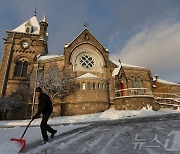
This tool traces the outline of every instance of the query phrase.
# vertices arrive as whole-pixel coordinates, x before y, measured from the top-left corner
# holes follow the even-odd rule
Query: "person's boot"
[[[48,140],[45,140],[41,143],[44,144],[49,143]]]
[[[51,138],[53,138],[57,132],[57,130],[56,130],[52,133],[51,134]]]

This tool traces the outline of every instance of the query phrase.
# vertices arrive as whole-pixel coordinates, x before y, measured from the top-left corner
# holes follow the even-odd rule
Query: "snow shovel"
[[[20,139],[12,138],[11,137],[10,141],[14,141],[18,142],[21,146],[21,148],[19,152],[19,153],[22,152],[22,151],[24,148],[26,144],[26,140],[22,139],[24,136],[29,126],[34,119],[31,119],[31,120],[27,126],[25,130]]]

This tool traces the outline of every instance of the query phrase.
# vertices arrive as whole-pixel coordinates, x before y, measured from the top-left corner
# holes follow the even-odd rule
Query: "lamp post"
[[[107,101],[108,105],[108,107],[109,109],[111,105],[110,102],[110,96],[109,91],[110,93],[109,88],[110,83],[107,79],[106,83],[107,85],[106,89],[107,87],[106,92],[107,90],[107,99],[108,103]]]
[[[37,83],[38,74],[39,64],[38,59],[41,55],[40,53],[37,57],[37,66],[35,76],[35,83],[33,91],[33,101],[32,106],[31,119],[33,117],[34,113],[35,97],[35,90]]]

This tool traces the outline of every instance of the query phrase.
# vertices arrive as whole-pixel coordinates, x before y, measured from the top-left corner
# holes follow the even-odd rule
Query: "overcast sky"
[[[64,44],[72,41],[84,28],[83,26],[85,22],[89,25],[88,28],[91,32],[103,46],[109,49],[110,59],[115,60],[122,59],[120,60],[124,63],[150,68],[153,75],[158,74],[162,79],[174,82],[180,82],[180,0],[2,0],[0,7],[0,58],[3,52],[4,44],[3,37],[6,38],[5,30],[12,30],[14,29],[34,15],[34,9],[37,8],[37,18],[39,22],[42,18],[46,14],[49,26],[48,27],[49,38],[48,42],[49,54],[56,54],[61,55],[63,54]]]

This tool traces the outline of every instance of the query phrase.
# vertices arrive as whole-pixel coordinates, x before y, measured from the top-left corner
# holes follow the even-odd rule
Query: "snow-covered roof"
[[[111,61],[118,66],[122,66],[120,65],[127,67],[133,67],[140,68],[144,68],[146,67],[137,66],[123,63],[120,64],[120,63],[116,61]]]
[[[112,71],[112,76],[114,76],[118,74],[121,67],[121,66],[126,67],[140,68],[144,68],[143,69],[146,67],[142,67],[128,64],[122,63],[120,64],[119,62],[111,61],[120,67],[115,68],[113,72]]]
[[[161,83],[173,85],[179,85],[180,87],[180,84],[179,84],[172,82],[160,79],[156,80]]]
[[[142,67],[133,65],[122,63],[121,62],[122,66],[129,67],[131,67],[142,68],[146,68],[144,67]]]
[[[40,56],[38,59],[39,60],[44,60],[53,58],[62,57],[64,55],[48,55],[44,56]]]
[[[78,77],[77,78],[77,79],[88,78],[101,78],[91,73],[86,73]]]
[[[112,76],[114,76],[118,74],[121,67],[120,65],[117,69],[116,67],[112,73]]]
[[[11,31],[15,32],[19,32],[24,33],[26,32],[26,25],[29,21],[33,27],[32,35],[33,34],[39,34],[40,25],[39,24],[37,20],[36,16],[33,16],[33,17],[26,21],[22,24],[13,30]]]

